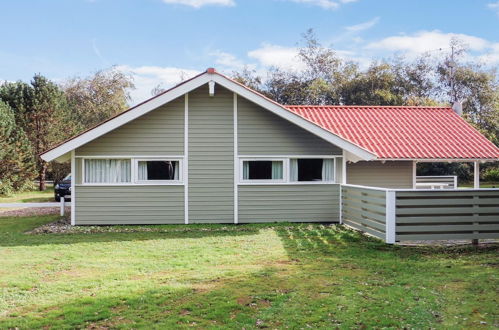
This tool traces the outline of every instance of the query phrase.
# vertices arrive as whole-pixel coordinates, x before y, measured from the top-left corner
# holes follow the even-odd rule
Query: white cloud
[[[456,38],[462,41],[473,51],[483,51],[489,47],[489,42],[484,39],[477,37],[464,34],[448,33],[444,33],[435,29],[434,31],[421,31],[411,35],[392,36],[370,43],[366,46],[367,49],[380,50],[397,51],[415,54],[436,50],[447,47],[452,39]]]
[[[235,4],[234,0],[163,0],[164,3],[171,4],[177,4],[189,6],[195,8],[200,8],[204,6],[214,5],[223,6],[235,6]]]
[[[309,4],[314,6],[318,6],[324,9],[336,9],[339,7],[339,3],[329,0],[287,0],[292,2]]]
[[[498,1],[494,3],[491,3],[487,4],[487,7],[492,10],[495,11],[498,16],[499,16],[499,1]]]
[[[195,70],[172,67],[146,66],[133,67],[126,65],[121,65],[116,67],[116,69],[132,76],[133,78],[136,89],[131,91],[132,105],[143,101],[153,96],[151,92],[155,87],[159,85],[163,88],[169,88],[179,83],[200,73],[201,72]]]
[[[346,30],[349,31],[354,32],[358,32],[370,29],[378,23],[380,19],[380,17],[376,17],[368,21],[358,24],[350,26],[345,27]]]
[[[235,55],[219,50],[216,50],[208,52],[208,56],[214,57],[214,62],[218,68],[222,71],[229,72],[241,70],[247,68],[254,69],[255,65],[248,64],[239,59]]]
[[[295,47],[288,47],[264,43],[261,48],[256,49],[248,52],[248,57],[255,59],[263,66],[270,67],[277,67],[282,69],[299,70],[304,67],[304,63],[299,59],[298,54],[298,49]]]

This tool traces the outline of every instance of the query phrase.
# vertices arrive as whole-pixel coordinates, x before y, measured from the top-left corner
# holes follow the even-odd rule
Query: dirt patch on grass
[[[70,219],[69,217],[63,217],[53,222],[46,224],[43,225],[32,230],[27,232],[27,234],[39,234],[62,233],[66,233],[72,230],[73,226],[71,226]]]

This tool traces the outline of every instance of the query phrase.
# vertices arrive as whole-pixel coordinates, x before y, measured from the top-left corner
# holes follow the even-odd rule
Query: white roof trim
[[[305,119],[291,112],[285,108],[230,80],[219,74],[204,73],[168,91],[163,94],[151,99],[120,115],[54,148],[42,154],[41,158],[46,161],[51,161],[117,128],[163,105],[213,80],[228,89],[257,104],[279,116],[293,123],[331,143],[347,151],[363,160],[371,160],[376,159],[376,155],[363,148],[328,131]]]

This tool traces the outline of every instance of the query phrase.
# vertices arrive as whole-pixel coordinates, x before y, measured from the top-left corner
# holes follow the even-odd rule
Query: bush
[[[495,167],[495,168],[487,168],[483,174],[483,180],[489,182],[499,182],[499,167]]]

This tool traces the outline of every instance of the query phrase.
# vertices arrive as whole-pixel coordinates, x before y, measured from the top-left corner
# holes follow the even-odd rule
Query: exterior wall
[[[179,185],[173,186],[143,185],[139,186],[76,186],[76,225],[113,224],[179,224],[184,223],[184,187]]]
[[[387,188],[402,188],[411,189],[413,186],[413,165],[412,161],[387,161],[383,163],[379,161],[360,161],[356,163],[347,163],[347,183],[349,184]]]
[[[75,225],[110,224],[149,224],[172,223],[184,223],[184,187],[180,185],[166,185],[160,186],[150,185],[86,186],[82,185],[82,158],[76,158],[75,189]],[[181,97],[83,146],[75,151],[75,156],[175,156],[184,154],[184,97]]]
[[[239,223],[291,221],[296,222],[339,222],[339,185],[333,184],[269,184],[265,185],[249,184],[239,184],[238,189]],[[243,156],[266,156],[342,155],[342,150],[307,131],[241,97],[238,97],[237,113],[238,131],[238,155]],[[342,159],[338,159],[340,165]]]
[[[189,93],[189,115],[188,128],[189,134],[188,151],[189,183],[188,187],[189,201],[189,223],[234,223],[234,142],[233,107],[233,93],[217,85],[213,97],[209,97],[207,85]]]
[[[339,148],[286,120],[247,100],[242,97],[238,97],[238,149],[239,155],[341,155],[343,151]]]
[[[85,145],[78,149],[76,156],[119,155],[183,155],[184,149],[183,145],[184,113],[184,97],[181,97],[135,120],[124,125]]]
[[[303,184],[299,185],[284,184],[280,185],[239,185],[239,222],[244,223],[288,221],[291,222],[339,222],[340,190],[340,185],[336,184]]]
[[[238,194],[239,222],[309,221],[324,222],[339,222],[340,193],[338,184],[288,184],[266,185],[238,185],[234,178],[234,93],[218,85],[215,86],[215,95],[210,98],[206,85],[188,93],[188,146],[187,161],[188,176],[185,185],[111,185],[91,186],[82,184],[82,156],[184,156],[184,134],[185,98],[181,97],[99,138],[76,150],[75,197],[75,225],[112,224],[138,224],[185,223],[185,188],[188,195],[188,223],[234,223],[235,187]],[[254,104],[238,96],[238,155],[296,156],[313,155],[341,155],[342,150]]]

